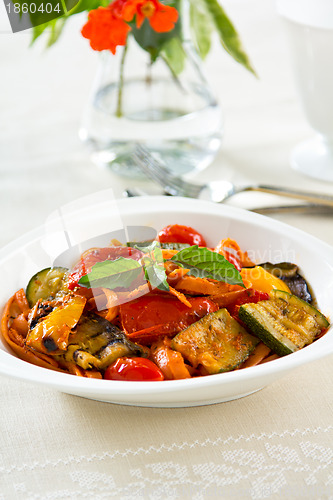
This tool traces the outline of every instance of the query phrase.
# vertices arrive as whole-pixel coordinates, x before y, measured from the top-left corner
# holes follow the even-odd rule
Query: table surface
[[[150,409],[108,404],[67,395],[1,376],[0,450],[0,500],[22,499],[131,498],[192,498],[198,500],[206,498],[305,498],[332,499],[333,483],[333,430],[332,355],[323,360],[298,369],[290,375],[249,397],[227,403],[186,409]],[[1,9],[0,40],[0,111],[0,199],[1,221],[0,244],[4,245],[29,230],[40,225],[53,210],[69,201],[105,188],[112,188],[116,197],[122,197],[124,188],[138,186],[154,192],[158,191],[150,182],[121,178],[94,165],[77,135],[81,116],[97,65],[97,57],[78,33],[83,18],[72,21],[56,46],[46,52],[43,41],[29,49],[30,33],[10,34]],[[222,149],[211,166],[197,178],[208,180],[223,176],[238,183],[259,182],[296,187],[333,194],[333,185],[303,177],[289,167],[289,152],[297,142],[311,137],[312,132],[304,117],[294,85],[285,34],[272,0],[226,0],[223,4],[241,34],[243,42],[259,75],[257,80],[230,59],[216,43],[206,63],[206,73],[221,103],[225,119],[225,134]],[[271,216],[308,232],[333,245],[332,216],[285,213]],[[278,201],[267,195],[253,193],[232,198],[228,204],[248,208]]]

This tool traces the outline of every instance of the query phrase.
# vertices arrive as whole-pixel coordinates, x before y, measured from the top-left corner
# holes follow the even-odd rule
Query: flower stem
[[[120,63],[119,85],[118,88],[118,96],[117,103],[116,116],[120,118],[123,114],[122,109],[123,85],[124,87],[124,70],[125,60],[128,46],[127,43],[124,47],[122,57]]]

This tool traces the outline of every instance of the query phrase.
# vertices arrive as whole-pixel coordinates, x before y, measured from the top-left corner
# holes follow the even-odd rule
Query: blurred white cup
[[[318,133],[315,137],[296,146],[291,155],[291,164],[293,168],[309,176],[319,179],[333,182],[333,0],[277,0],[277,6],[278,12],[284,19],[287,32],[296,82],[305,113],[310,125]]]

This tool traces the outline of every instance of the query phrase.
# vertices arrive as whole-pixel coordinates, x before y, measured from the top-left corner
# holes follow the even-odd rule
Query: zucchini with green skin
[[[178,251],[191,246],[187,243],[167,242],[161,242],[163,243],[159,243],[159,245],[161,249],[170,250],[178,250]],[[127,242],[127,246],[129,247],[138,248],[138,249],[151,246],[152,244],[155,240],[146,240],[148,241],[134,242]]]
[[[229,313],[226,309],[221,309],[217,311],[209,314],[176,335],[171,342],[171,347],[182,354],[184,358],[190,362],[192,366],[196,367],[201,365],[206,369],[207,373],[212,374],[230,371],[236,368],[247,359],[259,342],[257,338],[248,333]]]
[[[256,336],[276,353],[280,356],[286,355],[296,351],[312,343],[322,330],[328,327],[329,323],[325,316],[308,303],[296,296],[284,291],[274,290],[270,294],[270,299],[255,303],[250,303],[242,305],[239,310],[239,318],[249,329]]]
[[[161,249],[170,250],[175,250],[179,251],[189,247],[191,246],[187,243],[166,242],[165,242],[164,243],[160,243],[160,245]]]
[[[26,289],[26,296],[30,307],[33,307],[39,299],[45,300],[50,298],[54,298],[58,292],[65,288],[68,269],[61,267],[50,267],[42,270],[35,274],[30,280]]]

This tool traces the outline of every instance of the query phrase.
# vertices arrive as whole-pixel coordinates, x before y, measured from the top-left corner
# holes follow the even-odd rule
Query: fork
[[[303,200],[311,203],[330,206],[333,207],[333,196],[316,193],[266,185],[236,186],[232,183],[225,180],[214,181],[204,184],[197,184],[184,179],[173,174],[166,168],[152,155],[148,149],[140,144],[137,144],[132,156],[135,162],[147,176],[162,186],[164,190],[167,194],[193,198],[206,199],[219,203],[223,202],[234,195],[242,192],[251,191],[263,192],[291,198]]]
[[[250,208],[247,210],[254,212],[265,215],[276,214],[280,213],[297,214],[303,214],[322,215],[333,216],[333,206],[316,204],[295,204],[291,205],[263,206]],[[123,192],[123,196],[127,198],[145,196],[151,196],[151,193],[148,193],[141,189],[136,187],[132,187],[130,188],[126,188]],[[163,193],[164,195],[168,195],[168,193]]]

